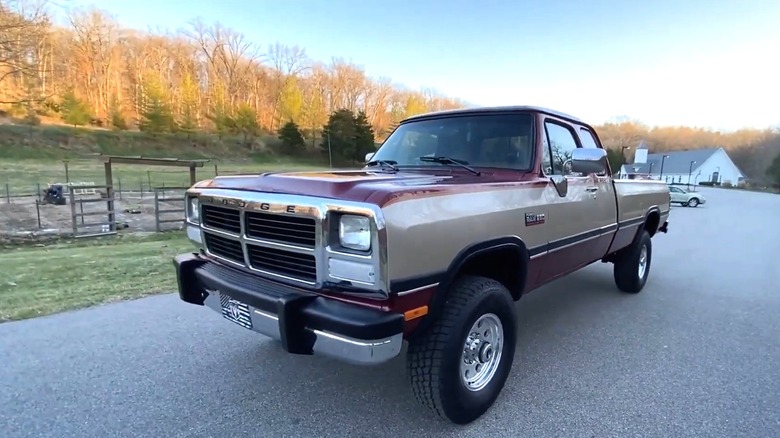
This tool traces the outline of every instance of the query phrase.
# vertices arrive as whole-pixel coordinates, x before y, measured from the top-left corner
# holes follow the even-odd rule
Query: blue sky
[[[597,123],[625,116],[652,125],[690,125],[727,130],[780,125],[780,0],[589,1],[465,0],[361,0],[188,0],[59,0],[62,5],[97,5],[113,14],[122,25],[142,29],[177,30],[199,15],[207,22],[217,21],[243,33],[264,48],[275,42],[304,47],[311,58],[327,61],[336,55],[362,66],[371,77],[385,76],[410,88],[429,87],[478,105],[536,104],[551,107]]]

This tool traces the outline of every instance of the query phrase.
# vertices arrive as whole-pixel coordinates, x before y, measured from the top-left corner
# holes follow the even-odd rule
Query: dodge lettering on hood
[[[420,115],[403,120],[360,170],[274,173],[218,177],[197,183],[186,192],[186,232],[198,249],[174,258],[180,298],[183,302],[210,307],[230,322],[276,340],[289,354],[322,355],[361,365],[379,364],[397,357],[406,341],[409,380],[418,401],[446,420],[463,425],[483,415],[496,400],[512,368],[517,339],[516,303],[526,294],[555,279],[597,262],[613,263],[616,289],[633,295],[643,290],[650,271],[653,238],[667,231],[670,202],[669,188],[661,181],[615,179],[595,129],[577,118],[544,108],[521,106],[461,109]]]

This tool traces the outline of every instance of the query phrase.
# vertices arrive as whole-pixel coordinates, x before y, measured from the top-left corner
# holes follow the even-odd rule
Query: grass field
[[[66,179],[65,164],[61,161],[25,159],[13,160],[0,158],[0,198],[5,196],[5,184],[9,185],[12,193],[36,193],[38,183],[44,189],[47,183],[64,183]],[[137,165],[113,165],[114,188],[121,186],[123,190],[139,190],[141,183],[148,191],[150,186],[189,186],[188,168],[181,168]],[[225,174],[288,170],[311,170],[322,169],[323,165],[308,163],[282,157],[255,162],[235,163],[225,162],[217,163],[219,175]],[[71,182],[93,182],[98,185],[106,183],[103,165],[99,160],[77,159],[68,162],[68,177]],[[207,164],[202,168],[197,170],[197,179],[205,179],[215,176],[215,164]]]
[[[151,135],[139,132],[120,132],[53,125],[34,127],[15,125],[0,125],[0,198],[5,197],[5,185],[9,187],[11,195],[35,194],[39,185],[44,188],[49,183],[67,181],[64,161],[68,161],[67,179],[72,182],[91,182],[104,185],[104,170],[99,154],[210,160],[203,168],[198,169],[198,179],[205,179],[215,176],[215,164],[219,174],[250,173],[276,170],[317,170],[327,167],[323,156],[316,154],[305,157],[294,158],[274,153],[279,141],[274,135],[264,134],[256,138],[251,149],[244,144],[241,137],[227,136],[220,139],[216,135],[202,134],[167,134]],[[142,184],[148,191],[150,186],[189,186],[188,170],[184,168],[137,165],[114,165],[114,187],[122,186],[123,190],[139,190]]]
[[[54,244],[49,246],[28,246],[0,249],[0,322],[35,317],[67,310],[120,300],[131,299],[162,292],[175,291],[176,282],[172,261],[174,255],[194,248],[182,232],[156,233],[145,237],[131,236],[112,237],[96,240]]]

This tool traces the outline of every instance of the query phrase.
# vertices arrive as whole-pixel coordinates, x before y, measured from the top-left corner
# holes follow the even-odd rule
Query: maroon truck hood
[[[268,173],[253,175],[220,176],[200,184],[200,188],[214,188],[303,195],[363,202],[371,202],[381,206],[390,200],[404,195],[422,192],[435,192],[454,189],[456,185],[475,183],[498,182],[493,176],[483,173],[480,177],[469,173],[453,172],[449,170],[434,172],[404,171],[395,173],[378,171],[350,170],[315,172],[317,171],[303,172]]]

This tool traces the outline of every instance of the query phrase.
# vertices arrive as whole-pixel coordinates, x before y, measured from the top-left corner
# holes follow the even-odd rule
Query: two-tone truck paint
[[[512,369],[517,333],[515,303],[526,293],[597,261],[614,263],[614,279],[620,291],[639,293],[647,281],[652,254],[651,237],[666,230],[670,208],[668,187],[660,181],[614,180],[599,138],[591,126],[571,116],[538,107],[500,107],[449,111],[416,116],[403,121],[360,170],[275,173],[219,177],[196,184],[187,193],[187,233],[199,251],[175,257],[180,297],[184,302],[209,306],[231,321],[279,341],[288,353],[319,354],[358,364],[380,364],[400,355],[402,342],[409,342],[407,361],[411,385],[418,400],[444,418],[461,425],[479,417],[494,403]]]

